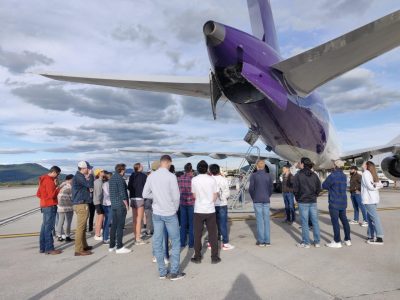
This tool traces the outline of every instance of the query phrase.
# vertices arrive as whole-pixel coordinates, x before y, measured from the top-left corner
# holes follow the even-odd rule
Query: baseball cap
[[[105,170],[101,169],[97,168],[99,169],[95,169],[94,172],[94,176],[98,176],[98,175]]]
[[[80,161],[78,164],[78,168],[84,169],[85,168],[91,169],[93,167],[88,163],[90,162],[84,161]]]

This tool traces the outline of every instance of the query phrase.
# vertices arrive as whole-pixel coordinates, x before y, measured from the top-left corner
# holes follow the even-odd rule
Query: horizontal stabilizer
[[[306,96],[318,87],[352,69],[400,45],[400,10],[397,11],[337,38],[305,52],[278,63],[272,66],[277,72],[281,74],[286,83],[300,96]]]
[[[90,76],[82,75],[47,73],[40,73],[40,75],[53,79],[58,80],[79,83],[125,88],[149,91],[168,93],[186,96],[189,96],[205,98],[210,98],[210,85],[208,77],[189,77],[167,76],[98,76],[94,75]]]
[[[243,158],[248,157],[248,153],[226,152],[207,152],[185,151],[173,150],[169,151],[144,149],[130,148],[123,148],[118,151],[125,152],[139,153],[156,154],[166,154],[178,156],[183,157],[202,156],[206,156],[210,157],[214,159],[225,159],[229,157]],[[280,160],[280,158],[275,156],[260,156],[260,159],[274,160]]]
[[[243,64],[242,73],[243,77],[247,79],[254,87],[267,97],[273,102],[281,109],[286,109],[288,99],[287,98],[287,94],[278,81],[277,81],[268,74],[253,66],[249,64],[245,63]]]

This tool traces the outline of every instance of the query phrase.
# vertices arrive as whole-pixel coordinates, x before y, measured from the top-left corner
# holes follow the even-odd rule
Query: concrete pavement
[[[351,225],[353,246],[340,249],[321,248],[299,249],[294,245],[300,241],[300,228],[284,224],[280,218],[283,205],[280,195],[273,195],[271,206],[273,216],[271,220],[271,248],[260,248],[255,245],[255,221],[249,218],[249,213],[230,215],[235,221],[230,221],[230,233],[231,243],[237,247],[232,251],[221,251],[222,263],[215,265],[210,264],[210,252],[206,250],[203,261],[199,266],[189,262],[193,252],[186,248],[181,253],[181,268],[187,275],[185,279],[175,282],[158,279],[156,264],[152,263],[151,245],[133,246],[130,214],[127,223],[124,240],[127,246],[133,250],[132,254],[122,255],[108,252],[107,247],[89,238],[89,244],[95,246],[94,255],[86,257],[75,257],[73,244],[55,242],[56,247],[65,250],[61,255],[49,256],[38,253],[38,237],[1,238],[1,234],[37,232],[40,227],[41,217],[40,212],[0,228],[0,267],[2,271],[0,277],[0,299],[195,299],[383,299],[400,299],[400,192],[381,192],[382,201],[380,214],[385,232],[385,246],[373,246],[365,243],[366,229],[357,225]],[[327,214],[327,196],[322,196],[319,200],[321,236],[321,244],[330,241],[333,236],[330,220]],[[0,204],[0,211],[3,216],[7,214]],[[352,218],[352,213],[348,211],[348,217]],[[20,200],[15,206],[21,205]]]

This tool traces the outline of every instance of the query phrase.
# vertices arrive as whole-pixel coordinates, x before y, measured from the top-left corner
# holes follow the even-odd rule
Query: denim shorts
[[[144,199],[138,200],[137,200],[133,198],[131,198],[130,201],[130,206],[133,208],[139,208],[144,206]]]

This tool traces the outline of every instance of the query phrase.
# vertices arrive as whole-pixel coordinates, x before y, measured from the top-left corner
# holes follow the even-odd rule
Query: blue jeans
[[[194,237],[193,224],[194,210],[194,206],[192,205],[180,205],[180,242],[181,247],[185,247],[187,245],[186,243],[187,239],[187,235],[189,235],[189,239],[188,242],[189,248],[193,248],[194,246]]]
[[[345,237],[344,238],[345,242],[350,240],[350,227],[346,214],[346,209],[338,209],[331,207],[329,207],[329,211],[333,228],[334,234],[334,241],[337,243],[341,242],[340,229],[339,220],[339,218],[343,226],[344,232]]]
[[[377,237],[383,238],[384,235],[383,230],[380,219],[377,212],[377,204],[365,204],[365,206],[367,213],[368,230],[367,235],[368,233],[368,238],[372,238]]]
[[[112,218],[113,220],[110,233],[110,248],[114,248],[115,246],[118,250],[119,249],[123,247],[123,231],[125,224],[126,217],[127,211],[125,207],[120,207],[118,208],[112,209]]]
[[[320,232],[318,220],[318,212],[317,203],[299,203],[298,202],[301,221],[302,231],[302,243],[308,245],[310,244],[309,231],[309,219],[311,219],[312,227],[313,225],[313,230],[314,244],[319,244],[320,242]]]
[[[103,227],[103,241],[109,240],[110,236],[109,238],[111,215],[111,206],[107,206],[103,205],[104,216]]]
[[[41,253],[48,252],[54,250],[54,246],[53,233],[55,226],[55,220],[57,213],[57,206],[52,206],[48,207],[40,208],[43,215],[43,220],[40,233],[40,251]]]
[[[158,268],[160,276],[165,276],[168,272],[164,262],[164,249],[163,245],[164,235],[164,226],[168,233],[169,238],[172,244],[171,257],[171,273],[175,274],[179,274],[180,260],[180,240],[179,225],[177,215],[167,216],[162,216],[153,214],[153,223],[154,227],[153,242],[153,252],[157,260]]]
[[[229,243],[228,230],[227,226],[228,218],[228,212],[227,205],[223,206],[215,206],[218,231],[218,238],[220,238],[222,234],[222,240],[223,244],[225,244]]]
[[[294,198],[294,194],[290,192],[285,192],[287,193],[283,193],[283,197],[285,206],[286,217],[286,221],[290,222],[294,222],[295,220]]]
[[[255,212],[257,227],[257,241],[262,244],[269,244],[270,242],[270,204],[268,203],[253,203],[254,208]]]
[[[353,193],[351,193],[351,199],[354,210],[354,219],[355,221],[359,221],[359,208],[361,211],[363,216],[363,220],[366,221],[367,221],[367,216],[366,209],[363,203],[362,202],[361,194]]]

